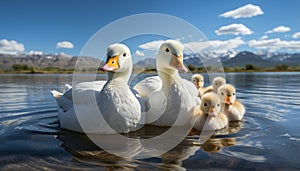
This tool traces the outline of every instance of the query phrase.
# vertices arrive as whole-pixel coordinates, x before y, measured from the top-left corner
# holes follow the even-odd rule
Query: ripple
[[[16,78],[0,76],[3,81],[0,85],[0,137],[1,141],[0,148],[0,170],[100,170],[105,168],[109,169],[130,170],[160,170],[174,170],[178,169],[185,170],[197,170],[201,168],[221,170],[240,168],[239,169],[258,170],[269,168],[277,163],[284,164],[286,169],[299,168],[298,161],[299,155],[297,151],[299,147],[300,138],[297,130],[300,119],[298,115],[300,107],[300,94],[299,87],[300,74],[289,74],[283,73],[278,75],[274,73],[270,74],[244,74],[229,74],[228,81],[237,87],[237,98],[246,106],[246,113],[243,122],[231,122],[228,129],[219,130],[204,144],[199,144],[199,134],[191,134],[176,147],[164,155],[143,160],[125,159],[118,158],[88,143],[83,135],[66,131],[60,129],[57,117],[56,103],[48,89],[63,89],[63,84],[71,82],[70,76],[46,76],[41,75],[37,77],[25,76]],[[158,131],[147,134],[143,133],[134,135],[124,135],[133,138],[150,138],[157,135],[157,132],[165,132],[164,127]]]

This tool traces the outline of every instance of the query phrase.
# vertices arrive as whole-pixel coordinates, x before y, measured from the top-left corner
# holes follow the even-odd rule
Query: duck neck
[[[231,105],[225,103],[221,103],[221,109],[223,112],[226,108],[227,111],[229,109]]]
[[[109,83],[113,83],[124,84],[128,85],[128,82],[130,77],[130,73],[131,71],[126,72],[128,71],[124,72],[107,72],[107,82]]]
[[[167,89],[175,82],[173,81],[180,79],[180,76],[177,70],[167,70],[169,71],[158,70],[158,74],[162,81],[162,89],[165,89],[163,88]]]

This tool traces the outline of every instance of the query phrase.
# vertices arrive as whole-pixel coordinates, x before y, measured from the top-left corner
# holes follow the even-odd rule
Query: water
[[[71,84],[73,75],[0,75],[0,170],[111,170],[174,170],[198,170],[202,169],[227,170],[300,170],[299,160],[300,156],[300,113],[300,73],[226,73],[227,82],[236,86],[238,92],[237,96],[247,109],[243,122],[231,123],[229,128],[218,132],[203,145],[197,144],[198,133],[192,133],[181,143],[173,149],[160,157],[139,160],[135,159],[123,159],[105,152],[93,144],[85,135],[62,130],[58,126],[56,103],[49,91],[50,89],[63,90],[65,82]],[[146,127],[151,131],[141,136],[154,136],[163,132],[166,128]],[[128,145],[133,151],[139,148],[138,144],[133,143]],[[100,75],[100,79],[105,78]]]

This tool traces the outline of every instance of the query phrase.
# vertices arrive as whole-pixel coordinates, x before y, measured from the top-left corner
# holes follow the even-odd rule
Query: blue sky
[[[213,49],[221,53],[249,50],[257,53],[261,51],[300,52],[300,13],[299,11],[300,1],[296,0],[281,0],[273,1],[269,0],[249,1],[225,0],[202,1],[156,0],[147,1],[137,0],[115,0],[103,1],[89,0],[85,1],[75,0],[42,0],[0,0],[0,53],[63,53],[73,55],[79,55],[81,50],[88,40],[100,29],[114,21],[130,15],[145,13],[161,13],[171,15],[185,20],[198,28],[207,38],[214,45]],[[131,46],[133,53],[147,49],[147,46],[142,46],[134,42]],[[149,38],[149,42],[155,40],[154,38]]]

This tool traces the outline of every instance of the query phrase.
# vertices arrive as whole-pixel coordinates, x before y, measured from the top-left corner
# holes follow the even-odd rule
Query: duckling
[[[199,91],[199,95],[197,95],[201,98],[205,90],[205,87],[203,87],[204,85],[204,79],[202,75],[198,74],[194,74],[191,79],[191,80],[198,90]]]
[[[212,85],[207,87],[204,92],[203,94],[213,91],[213,92],[217,93],[219,87],[225,84],[226,84],[226,82],[225,78],[221,77],[216,77],[213,79],[213,83]]]
[[[225,85],[220,86],[218,90],[218,94],[221,100],[222,105],[221,106],[223,110],[229,121],[233,121],[240,120],[243,118],[245,112],[245,108],[242,103],[241,103],[237,100],[236,99],[236,90],[234,86],[229,84],[225,84]]]
[[[220,112],[221,110],[220,98],[217,94],[213,92],[210,92],[203,95],[201,100],[201,104],[199,113],[197,114],[197,118],[194,125],[194,129],[199,130],[207,131],[208,130],[216,130],[221,129],[227,126],[228,122],[228,120],[224,113]]]

